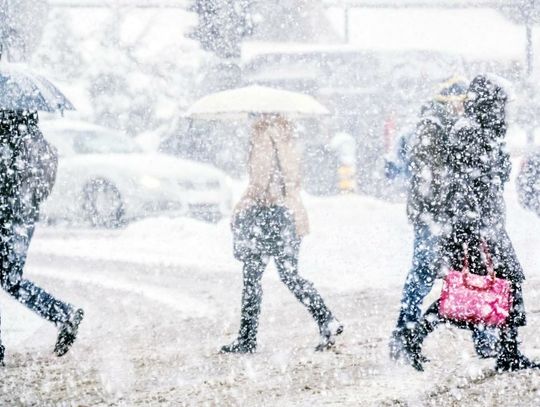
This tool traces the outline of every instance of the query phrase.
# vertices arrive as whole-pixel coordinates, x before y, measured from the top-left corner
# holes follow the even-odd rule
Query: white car
[[[60,119],[52,121],[41,121],[40,127],[46,139],[59,150],[59,161],[57,178],[52,193],[43,205],[42,214],[48,219],[82,220],[99,227],[116,227],[130,220],[166,211],[183,214],[190,214],[215,222],[230,213],[232,199],[230,181],[224,173],[211,166],[158,153],[143,153],[134,140],[120,132],[84,122]]]

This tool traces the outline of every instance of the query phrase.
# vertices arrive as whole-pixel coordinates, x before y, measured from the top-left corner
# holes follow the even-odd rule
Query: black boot
[[[256,318],[244,311],[241,318],[240,327],[237,339],[230,344],[226,345],[221,348],[220,353],[252,353],[256,352],[257,344],[256,335],[257,337],[258,323],[258,313]]]
[[[422,364],[429,362],[429,359],[422,354],[421,349],[424,340],[428,332],[422,323],[418,323],[413,329],[406,328],[396,329],[393,333],[389,344],[390,352],[390,358],[396,362],[403,361],[408,364],[409,364],[419,371],[423,371],[423,367]]]
[[[403,329],[403,340],[404,348],[403,346],[404,355],[403,359],[418,371],[424,371],[423,364],[429,360],[422,355],[421,348],[423,342],[424,336],[420,334],[418,327],[414,329]]]
[[[240,326],[237,338],[230,344],[226,345],[221,348],[220,353],[252,353],[256,352],[257,344],[258,320],[260,312],[260,297],[256,297],[254,298],[247,295],[244,295],[241,314]]]
[[[517,353],[512,355],[501,358],[497,358],[496,367],[497,372],[509,372],[527,369],[540,369],[540,363],[533,362],[523,355],[518,351]]]
[[[482,359],[497,358],[500,352],[500,341],[495,332],[491,331],[487,331],[478,329],[473,329],[472,335],[475,351],[478,357]]]
[[[247,321],[242,317],[241,325],[237,339],[230,344],[224,346],[220,349],[220,353],[252,353],[256,352],[257,344],[256,338],[257,332],[257,321]]]
[[[5,351],[5,347],[2,345],[0,345],[0,366],[5,366],[4,361]]]
[[[402,359],[405,355],[405,339],[403,333],[403,328],[394,330],[390,339],[389,345],[389,349],[390,357],[393,361],[398,361]]]
[[[58,357],[65,355],[73,344],[77,336],[79,326],[84,316],[84,311],[81,309],[77,309],[71,313],[67,321],[60,326],[57,341],[55,345],[54,352]]]
[[[506,328],[501,333],[501,349],[497,358],[496,367],[497,372],[509,372],[527,369],[540,369],[540,364],[529,360],[528,358],[521,354],[518,348],[517,332],[517,328]]]
[[[252,256],[244,260],[244,285],[242,293],[241,313],[240,326],[237,339],[230,344],[226,345],[221,348],[220,353],[252,353],[256,351],[257,345],[257,340],[258,322],[261,309],[262,291],[260,280],[266,264],[259,256]]]

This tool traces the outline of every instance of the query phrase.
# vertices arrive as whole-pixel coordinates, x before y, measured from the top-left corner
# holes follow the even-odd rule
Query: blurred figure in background
[[[343,132],[338,132],[330,141],[329,147],[334,151],[337,157],[338,165],[337,171],[338,175],[338,190],[342,193],[350,193],[356,191],[356,140],[349,133]]]
[[[59,332],[54,351],[58,357],[67,352],[75,340],[78,328],[83,316],[83,311],[61,301],[22,276],[29,246],[39,214],[40,205],[50,193],[55,182],[57,166],[57,154],[55,149],[46,141],[38,127],[38,112],[1,110],[0,115],[0,186],[1,190],[0,199],[0,281],[5,291],[40,316],[54,323],[58,327]]]
[[[222,347],[221,351],[228,353],[248,353],[255,352],[257,345],[257,334],[262,297],[261,279],[270,258],[273,257],[281,280],[302,304],[307,308],[319,327],[320,341],[316,349],[323,350],[333,345],[335,341],[335,336],[341,334],[343,326],[333,315],[312,283],[298,275],[298,257],[302,239],[309,231],[307,213],[300,196],[301,177],[300,170],[300,159],[295,150],[292,124],[280,115],[263,115],[255,122],[252,135],[249,156],[249,186],[234,210],[232,224],[234,239],[234,256],[243,262],[243,286],[240,326],[237,338],[233,343]]]
[[[454,125],[463,115],[463,104],[468,86],[467,80],[460,77],[452,77],[440,85],[440,89],[431,102],[422,107],[419,122],[414,133],[408,137],[407,146],[403,147],[403,153],[408,161],[407,169],[410,174],[407,195],[407,215],[414,228],[414,241],[412,266],[407,276],[403,289],[400,311],[390,342],[390,357],[395,360],[409,357],[406,348],[415,327],[420,319],[424,299],[430,292],[442,266],[442,256],[439,245],[439,238],[447,221],[446,212],[446,169],[449,151],[448,143],[450,131]],[[497,340],[490,331],[474,331],[475,344],[477,352],[481,357],[495,356],[494,344]]]
[[[385,157],[385,177],[389,180],[401,179],[408,183],[411,175],[409,164],[410,147],[416,131],[416,127],[410,128],[408,127],[399,135],[395,149]]]

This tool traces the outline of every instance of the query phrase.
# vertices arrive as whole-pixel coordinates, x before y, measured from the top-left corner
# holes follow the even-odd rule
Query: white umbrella
[[[241,88],[233,89],[215,93],[205,96],[193,104],[186,114],[191,117],[204,118],[243,117],[250,113],[268,114],[277,113],[289,116],[301,116],[326,115],[330,113],[327,108],[312,97],[304,94],[261,86],[254,85]]]

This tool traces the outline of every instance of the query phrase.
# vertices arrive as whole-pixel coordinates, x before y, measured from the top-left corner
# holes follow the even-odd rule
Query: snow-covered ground
[[[318,339],[316,327],[307,313],[280,282],[272,265],[262,281],[265,290],[259,340],[259,353],[247,356],[218,355],[218,347],[232,340],[237,329],[242,278],[240,264],[231,257],[231,239],[227,221],[214,225],[183,218],[146,219],[115,232],[40,226],[32,246],[26,275],[86,311],[78,342],[67,356],[58,360],[51,353],[56,334],[54,328],[2,294],[0,300],[2,315],[2,336],[8,351],[0,385],[0,405],[334,405],[431,405],[435,406],[486,405],[540,405],[539,372],[492,375],[493,361],[476,359],[468,333],[444,327],[427,339],[425,352],[432,360],[423,374],[391,362],[387,355],[387,341],[395,321],[402,284],[410,263],[412,236],[402,203],[387,203],[357,195],[306,199],[313,230],[302,246],[301,273],[314,282],[345,327],[335,350],[321,354],[312,351]],[[540,324],[540,218],[518,207],[512,183],[508,190],[508,228],[528,277],[525,294],[530,324],[522,330],[524,352],[540,359],[540,339],[536,337]]]

